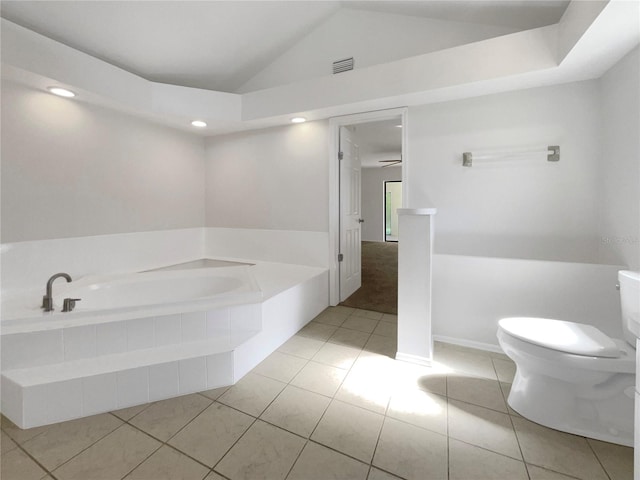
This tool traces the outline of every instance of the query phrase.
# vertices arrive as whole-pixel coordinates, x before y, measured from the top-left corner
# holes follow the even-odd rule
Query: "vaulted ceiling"
[[[77,92],[77,100],[122,111],[192,132],[191,120],[200,119],[208,124],[197,133],[207,135],[285,124],[297,116],[318,120],[352,113],[432,103],[520,89],[598,78],[640,42],[640,0],[626,1],[541,0],[309,1],[300,0],[250,1],[101,1],[63,1],[1,0],[2,79],[43,91],[54,84]],[[356,60],[353,71],[332,75],[332,62],[350,56]]]
[[[319,31],[305,47],[310,55],[324,44],[326,49],[333,45],[332,55],[341,55],[341,45],[345,55],[353,54],[354,47],[341,35],[377,14],[379,18],[370,28],[376,33],[391,37],[381,43],[392,44],[394,38],[411,28],[418,31],[437,28],[439,24],[425,23],[426,19],[459,23],[460,30],[469,32],[482,26],[502,27],[491,29],[485,27],[479,37],[466,37],[474,40],[557,23],[568,5],[566,0],[536,0],[360,1],[52,1],[2,0],[0,13],[8,20],[151,81],[227,92],[250,91],[252,85],[241,87],[313,32]],[[407,56],[425,53],[437,47],[450,47],[463,40],[442,40],[445,35],[433,33],[440,41],[435,43],[432,37],[412,37],[412,49],[406,44],[399,45],[395,51],[381,52],[386,47],[376,46],[380,59],[372,58],[366,61],[371,64],[398,59],[405,51]],[[344,15],[347,10],[353,13],[339,25],[332,17]],[[394,31],[390,25],[398,21],[398,30]],[[334,28],[322,27],[333,20]]]

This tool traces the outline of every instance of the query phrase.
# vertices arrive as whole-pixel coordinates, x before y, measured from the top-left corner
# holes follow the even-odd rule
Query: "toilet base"
[[[507,403],[522,416],[538,424],[561,431],[626,446],[634,446],[634,395],[635,375],[625,373],[615,374],[600,385],[585,385],[572,383],[535,372],[525,371],[518,365]]]

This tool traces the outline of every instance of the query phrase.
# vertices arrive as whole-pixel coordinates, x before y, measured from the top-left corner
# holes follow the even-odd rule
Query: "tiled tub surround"
[[[240,292],[154,305],[104,311],[79,310],[68,314],[43,315],[39,312],[22,322],[14,318],[2,323],[2,412],[21,428],[29,428],[227,385],[234,383],[324,308],[328,300],[325,269],[292,265],[262,263],[258,265],[142,274],[152,278],[201,275],[205,271],[246,270],[254,280],[250,288]]]
[[[205,257],[252,263],[259,261],[323,267],[327,267],[329,237],[327,232],[307,232],[284,230],[209,228],[192,228],[38,240],[0,244],[2,285],[3,298],[7,293],[32,289],[43,289],[46,281],[52,273],[64,271],[70,274],[74,279],[83,276],[146,271],[164,265],[178,264]]]
[[[516,366],[504,355],[435,342],[434,366],[424,367],[394,360],[396,319],[393,315],[337,307],[326,310],[264,360],[233,387],[210,390],[58,424],[21,431],[5,419],[2,424],[2,480],[60,479],[133,480],[163,479],[206,480],[265,478],[271,480],[325,480],[332,477],[353,480],[433,479],[452,480],[571,480],[631,480],[633,449],[559,432],[540,426],[522,418],[505,403]]]

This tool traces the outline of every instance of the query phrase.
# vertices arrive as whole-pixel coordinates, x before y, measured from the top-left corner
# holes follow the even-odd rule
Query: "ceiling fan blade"
[[[380,161],[383,162],[390,162],[385,165],[382,166],[382,168],[384,168],[392,166],[399,164],[403,163],[402,162],[401,160],[396,160],[394,161]]]

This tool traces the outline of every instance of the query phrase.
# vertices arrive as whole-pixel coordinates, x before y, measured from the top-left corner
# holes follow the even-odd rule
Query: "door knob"
[[[360,218],[358,219],[358,223],[364,223],[364,219]]]

